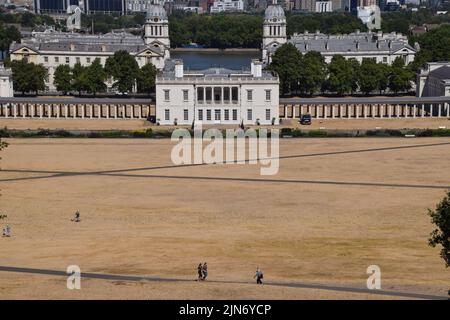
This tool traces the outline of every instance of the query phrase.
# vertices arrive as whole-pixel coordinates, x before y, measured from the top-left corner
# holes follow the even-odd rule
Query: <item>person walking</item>
[[[197,266],[198,276],[198,281],[199,281],[203,280],[203,275],[202,268],[203,270],[202,263],[199,263],[198,268]]]
[[[206,280],[206,279],[208,275],[208,270],[207,263],[205,262],[202,267],[202,280]]]
[[[256,277],[256,283],[258,284],[262,284],[263,274],[261,270],[257,266],[256,272],[254,276],[254,280]]]

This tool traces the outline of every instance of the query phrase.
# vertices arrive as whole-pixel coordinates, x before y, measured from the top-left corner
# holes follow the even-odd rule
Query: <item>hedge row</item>
[[[126,131],[116,130],[94,131],[76,131],[40,129],[36,130],[12,130],[5,128],[0,129],[0,137],[18,138],[47,137],[63,138],[67,137],[78,138],[170,138],[172,134],[171,130],[154,131],[150,128],[143,131]],[[371,130],[304,130],[288,128],[282,128],[280,131],[280,137],[288,138],[289,137],[309,137],[313,138],[330,137],[402,137],[406,135],[413,135],[417,137],[450,137],[450,129],[405,129],[397,130],[393,129]],[[225,138],[225,130],[221,130],[222,133]],[[259,135],[259,129],[256,129],[257,134]],[[190,135],[193,136],[192,130]],[[268,134],[270,137],[270,130]]]

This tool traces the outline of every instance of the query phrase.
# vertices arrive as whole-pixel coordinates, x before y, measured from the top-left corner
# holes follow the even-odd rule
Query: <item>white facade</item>
[[[0,97],[13,97],[14,95],[12,73],[11,69],[7,68],[4,67],[3,63],[0,63]]]
[[[279,124],[279,80],[277,76],[262,71],[262,63],[258,61],[253,61],[251,71],[245,72],[220,68],[213,68],[200,71],[184,72],[182,61],[178,60],[167,64],[165,70],[156,79],[156,121],[163,125],[190,125],[197,120],[207,125],[211,124],[238,125],[242,123],[246,125],[253,125],[258,123],[262,125]]]
[[[416,96],[421,97],[444,96],[450,96],[450,62],[433,62],[431,63],[427,63],[426,67],[418,74],[417,79],[416,92]]]
[[[213,4],[210,8],[210,12],[212,13],[216,13],[232,11],[243,11],[244,9],[244,4],[243,0],[215,0]]]
[[[270,52],[274,52],[282,45],[287,42],[286,23],[286,18],[283,10],[281,6],[276,4],[272,4],[267,7],[265,11],[263,26],[262,60],[268,63],[270,59],[269,56]]]
[[[163,69],[166,60],[170,58],[170,46],[167,15],[162,6],[152,5],[147,15],[144,38],[125,33],[111,33],[103,35],[85,35],[67,32],[58,32],[51,30],[43,32],[33,32],[31,39],[22,39],[22,43],[12,43],[10,47],[10,60],[20,60],[24,59],[35,64],[40,64],[47,68],[49,77],[46,83],[48,91],[57,91],[54,82],[54,72],[59,65],[65,64],[71,67],[78,63],[84,66],[89,66],[97,57],[104,66],[108,57],[113,56],[116,51],[125,50],[135,57],[140,68],[146,64],[151,63],[159,70]],[[110,78],[106,84],[109,90],[112,86],[113,82]]]
[[[372,5],[368,6],[363,6],[357,7],[357,17],[366,25],[369,30],[376,29],[380,29],[381,27],[381,15],[380,8],[376,5]]]
[[[315,12],[321,13],[326,12],[331,12],[333,11],[332,6],[332,1],[316,1],[316,5]]]

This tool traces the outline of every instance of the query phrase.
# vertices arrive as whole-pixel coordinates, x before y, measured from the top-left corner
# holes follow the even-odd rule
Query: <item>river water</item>
[[[251,61],[253,59],[260,59],[262,54],[258,51],[200,51],[186,51],[188,52],[171,51],[171,59],[179,59],[183,60],[185,69],[190,70],[199,70],[214,67],[220,67],[237,70],[243,70],[241,69],[249,70]]]

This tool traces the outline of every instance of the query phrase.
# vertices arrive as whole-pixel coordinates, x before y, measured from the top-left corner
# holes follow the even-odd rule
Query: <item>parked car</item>
[[[311,125],[312,121],[312,118],[310,114],[303,114],[300,119],[299,122],[300,124],[305,125]]]

